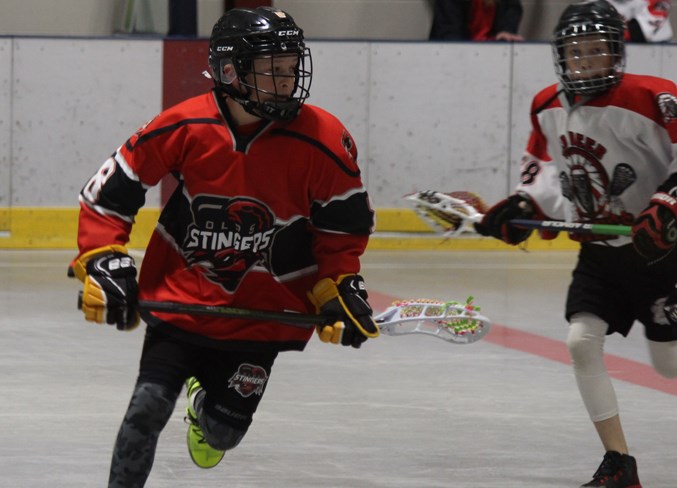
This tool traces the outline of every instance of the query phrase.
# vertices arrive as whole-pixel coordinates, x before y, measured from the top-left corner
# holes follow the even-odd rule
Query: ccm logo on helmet
[[[278,37],[297,36],[299,35],[299,30],[297,29],[291,29],[293,30],[277,31],[277,33]]]
[[[226,52],[233,51],[235,47],[231,46],[217,46],[216,49],[217,52]]]

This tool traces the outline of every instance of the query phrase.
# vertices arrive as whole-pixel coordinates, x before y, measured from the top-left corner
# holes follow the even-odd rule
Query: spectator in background
[[[669,14],[671,6],[670,0],[608,0],[626,20],[626,27],[625,40],[631,42],[663,42],[670,41],[673,35],[671,26],[669,20]]]
[[[434,10],[432,26],[429,39],[434,40],[510,41],[522,41],[525,39],[517,33],[523,13],[522,5],[520,0],[436,0]]]
[[[197,37],[198,33],[197,20],[197,0],[169,0],[168,11],[169,25],[168,36]]]

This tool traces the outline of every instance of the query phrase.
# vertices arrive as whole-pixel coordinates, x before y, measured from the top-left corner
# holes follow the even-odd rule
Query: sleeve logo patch
[[[659,93],[656,99],[661,112],[663,116],[664,122],[667,124],[673,121],[677,120],[677,98],[675,95],[668,93]]]

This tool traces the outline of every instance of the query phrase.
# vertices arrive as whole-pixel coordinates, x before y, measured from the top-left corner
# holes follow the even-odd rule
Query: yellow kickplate
[[[77,249],[77,231],[79,208],[72,208],[13,207],[0,209],[0,249]],[[471,234],[447,239],[435,232],[410,209],[384,209],[376,209],[376,232],[371,236],[368,249],[384,250],[520,250],[518,246],[509,246],[495,239],[481,237]],[[160,210],[156,208],[141,209],[137,216],[128,247],[132,249],[144,249],[156,225]],[[523,247],[531,251],[540,250],[573,250],[579,246],[562,233],[556,240],[547,241],[541,240],[535,232]]]

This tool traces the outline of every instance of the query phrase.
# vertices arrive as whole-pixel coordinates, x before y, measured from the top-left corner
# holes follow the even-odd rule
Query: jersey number
[[[523,166],[520,177],[521,184],[526,185],[530,185],[534,183],[536,177],[540,171],[540,165],[538,162],[531,160],[533,161],[526,162]]]
[[[116,161],[112,158],[106,160],[97,173],[92,176],[92,177],[83,189],[82,193],[86,200],[92,202],[98,201],[102,188],[108,180],[112,177],[115,172]]]

